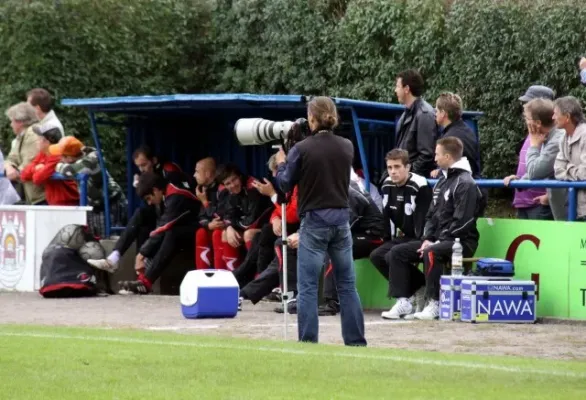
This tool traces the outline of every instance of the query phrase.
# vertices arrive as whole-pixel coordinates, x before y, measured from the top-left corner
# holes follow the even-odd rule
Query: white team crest
[[[412,195],[411,198],[411,202],[409,203],[405,203],[405,205],[404,209],[405,215],[412,215],[416,208],[416,202],[415,204],[416,198],[417,197]]]

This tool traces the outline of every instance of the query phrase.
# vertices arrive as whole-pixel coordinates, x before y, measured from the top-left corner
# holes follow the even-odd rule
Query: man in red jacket
[[[79,206],[79,193],[77,187],[77,183],[73,180],[52,180],[51,177],[55,172],[56,166],[61,160],[61,156],[50,155],[48,150],[50,145],[58,143],[62,135],[60,129],[55,125],[49,124],[33,126],[33,130],[39,137],[37,142],[38,144],[39,152],[35,158],[25,167],[21,173],[21,181],[31,181],[38,186],[44,186],[46,201],[46,205]],[[45,205],[41,203],[37,205]]]

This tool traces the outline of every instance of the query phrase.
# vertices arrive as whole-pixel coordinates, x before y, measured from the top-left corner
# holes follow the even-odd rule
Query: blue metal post
[[[571,187],[568,190],[567,194],[568,198],[568,221],[575,221],[577,213],[577,194],[575,188]]]
[[[110,235],[110,226],[111,228],[110,213],[109,195],[108,186],[108,175],[101,149],[100,141],[98,135],[98,131],[94,112],[90,110],[89,115],[90,121],[92,134],[97,151],[98,159],[102,174],[102,178],[104,203],[104,211],[105,233],[107,239]]]
[[[367,192],[370,192],[370,180],[369,173],[368,164],[363,143],[362,136],[356,111],[355,111],[354,107],[351,107],[352,118],[358,147],[364,174],[365,184],[365,188]],[[347,172],[350,173],[350,171]]]
[[[85,174],[79,174],[77,177],[79,183],[80,193],[80,206],[87,206],[88,202],[87,187],[87,180],[88,182],[89,175]]]

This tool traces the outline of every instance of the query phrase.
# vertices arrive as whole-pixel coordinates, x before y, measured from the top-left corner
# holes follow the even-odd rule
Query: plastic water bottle
[[[452,248],[452,263],[451,276],[462,276],[464,272],[463,263],[463,248],[460,242],[460,238],[456,238]]]

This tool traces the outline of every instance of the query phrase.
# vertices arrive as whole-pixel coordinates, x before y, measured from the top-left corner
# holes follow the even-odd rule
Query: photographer
[[[308,120],[312,135],[292,147],[287,156],[282,149],[277,154],[278,171],[276,178],[283,192],[289,192],[298,184],[298,212],[301,222],[299,241],[297,270],[298,280],[298,333],[300,341],[318,342],[318,289],[320,276],[327,254],[331,257],[340,301],[342,324],[342,336],[346,345],[359,346],[366,346],[366,340],[364,336],[364,319],[361,304],[356,290],[352,251],[352,238],[349,222],[350,215],[348,194],[354,149],[352,143],[347,139],[334,135],[333,130],[338,124],[338,113],[334,103],[329,97],[315,97],[308,104]]]

